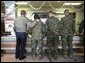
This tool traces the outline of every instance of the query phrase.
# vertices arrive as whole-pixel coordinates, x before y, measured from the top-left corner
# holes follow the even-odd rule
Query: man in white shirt
[[[21,12],[21,16],[15,19],[14,25],[14,29],[16,36],[17,41],[16,46],[16,52],[15,56],[17,60],[19,57],[19,60],[21,60],[25,58],[24,53],[26,52],[25,48],[26,44],[27,32],[27,24],[29,21],[29,20],[26,16],[25,18],[26,14],[26,11],[22,10]]]

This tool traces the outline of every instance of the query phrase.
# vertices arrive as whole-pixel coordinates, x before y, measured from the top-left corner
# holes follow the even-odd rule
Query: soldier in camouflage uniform
[[[54,17],[53,11],[51,11],[48,13],[49,17],[46,21],[46,29],[47,33],[46,31],[47,39],[47,49],[48,57],[50,60],[51,62],[52,60],[52,58],[57,59],[58,47],[59,38],[60,26],[60,22],[58,18]]]
[[[74,25],[75,25],[74,21],[75,22],[73,18],[73,16],[69,15],[69,10],[67,9],[64,11],[65,17],[64,16],[61,20],[61,24],[62,36],[61,35],[62,43],[62,49],[63,47],[62,52],[64,56],[64,57],[68,57],[66,56],[70,57],[73,56],[71,54],[73,53],[72,44],[73,36],[75,29]],[[67,53],[67,56],[66,55]]]
[[[42,50],[42,42],[43,44],[42,40],[42,36],[45,32],[45,30],[43,22],[41,22],[40,18],[36,13],[34,16],[34,22],[31,23],[30,26],[31,24],[30,28],[32,32],[32,43],[31,41],[32,49],[32,54],[34,59],[36,56],[36,55],[40,55],[41,56],[43,51]]]

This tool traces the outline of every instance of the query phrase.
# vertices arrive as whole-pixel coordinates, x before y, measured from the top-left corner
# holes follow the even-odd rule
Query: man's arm
[[[41,30],[42,34],[45,34],[46,32],[46,27],[44,23],[42,21],[41,23]]]
[[[82,33],[84,26],[84,20],[80,23],[78,31],[80,33]]]
[[[16,32],[16,19],[15,17],[14,25],[13,30],[14,28],[14,32]]]
[[[70,19],[71,19],[71,25],[73,33],[75,33],[75,21],[72,15]]]
[[[63,18],[61,18],[60,23],[60,33],[62,36],[63,32],[63,26],[64,28]]]

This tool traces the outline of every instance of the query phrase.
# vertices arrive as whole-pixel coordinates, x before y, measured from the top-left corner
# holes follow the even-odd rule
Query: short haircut
[[[40,19],[39,15],[37,14],[35,14],[34,17],[34,19]]]
[[[21,15],[27,14],[26,13],[26,11],[25,10],[21,10]]]
[[[69,13],[69,10],[67,9],[65,9],[64,12],[68,11]]]
[[[52,11],[47,12],[50,13],[54,14],[54,12]]]

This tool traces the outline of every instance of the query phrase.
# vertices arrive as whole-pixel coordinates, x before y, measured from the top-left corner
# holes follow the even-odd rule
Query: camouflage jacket
[[[68,16],[66,16],[61,19],[61,30],[62,34],[73,34],[75,31],[75,22],[72,16],[70,15]]]
[[[47,32],[50,31],[54,33],[58,32],[59,33],[61,28],[60,27],[60,23],[59,19],[53,16],[51,17],[49,17],[46,21],[46,30]]]
[[[29,31],[32,35],[32,38],[35,39],[41,39],[42,34],[44,34],[46,30],[45,31],[45,26],[43,22],[40,21],[38,22],[35,21],[31,23],[30,22]]]

